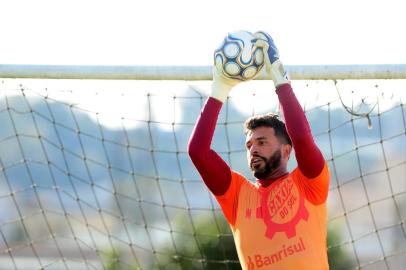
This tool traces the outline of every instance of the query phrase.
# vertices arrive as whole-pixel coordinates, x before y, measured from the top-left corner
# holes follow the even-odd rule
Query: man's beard
[[[276,171],[276,169],[280,166],[282,157],[280,148],[271,157],[267,158],[257,155],[253,156],[261,159],[265,162],[265,166],[257,168],[252,167],[250,163],[250,167],[253,172],[254,172],[254,176],[258,179],[267,179],[272,173]]]

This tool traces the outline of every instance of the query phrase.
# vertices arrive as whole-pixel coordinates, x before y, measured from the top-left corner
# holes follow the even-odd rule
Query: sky
[[[274,39],[279,49],[282,62],[287,65],[391,64],[406,64],[405,1],[391,0],[380,1],[370,0],[285,0],[281,1],[267,0],[249,1],[245,0],[135,0],[131,1],[117,0],[112,1],[98,0],[35,0],[0,0],[0,64],[86,65],[140,65],[157,66],[188,65],[193,66],[212,65],[214,51],[227,33],[239,30],[256,31],[260,30],[267,31]],[[130,98],[130,90],[125,96],[124,100],[115,94],[117,85],[111,86],[113,95],[106,89],[96,96],[90,89],[108,88],[109,84],[86,83],[82,82],[72,87],[80,92],[79,106],[109,116],[104,119],[103,124],[112,128],[120,128],[117,123],[124,113],[141,116],[146,113],[136,109],[144,106],[134,106],[134,98]],[[160,119],[165,119],[169,122],[173,121],[167,111],[173,109],[171,103],[164,100],[156,107],[160,112]],[[64,81],[52,86],[55,90],[75,82]],[[181,85],[165,82],[165,89],[179,89]],[[312,99],[310,93],[296,93],[304,104],[304,97]],[[239,107],[247,106],[246,111],[251,111],[252,103],[242,102]],[[122,85],[123,90],[129,87]],[[118,107],[110,104],[121,104]],[[323,91],[332,94],[336,92]]]
[[[281,1],[265,0],[254,1],[240,0],[172,0],[116,1],[71,0],[67,1],[49,0],[26,1],[16,0],[0,0],[0,64],[103,65],[212,65],[212,53],[227,33],[239,30],[255,31],[264,30],[272,35],[279,49],[282,61],[287,65],[326,64],[406,64],[405,1],[389,0],[382,1],[368,0],[285,0]]]

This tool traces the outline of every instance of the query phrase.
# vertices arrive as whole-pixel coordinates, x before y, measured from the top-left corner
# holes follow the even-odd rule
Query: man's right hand
[[[212,90],[210,96],[224,103],[229,93],[234,86],[235,86],[242,81],[235,79],[228,78],[223,74],[222,69],[222,68],[223,67],[214,65],[213,68],[213,75]]]

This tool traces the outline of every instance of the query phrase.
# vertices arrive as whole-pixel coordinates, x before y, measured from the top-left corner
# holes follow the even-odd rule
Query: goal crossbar
[[[0,78],[67,79],[92,79],[115,80],[186,80],[190,81],[203,80],[212,80],[211,66],[107,66],[85,65],[24,65],[0,64]],[[286,68],[292,80],[310,80],[373,79],[406,79],[406,64],[381,64],[377,65],[287,65]],[[265,74],[261,74],[257,79],[261,80],[270,79]]]

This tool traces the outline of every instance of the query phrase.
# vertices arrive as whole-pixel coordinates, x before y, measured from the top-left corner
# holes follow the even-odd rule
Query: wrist
[[[289,80],[287,72],[286,72],[282,63],[279,59],[277,60],[271,64],[270,73],[275,86],[276,87],[277,87],[284,84],[290,84],[290,80]]]
[[[214,80],[212,83],[211,87],[211,91],[210,96],[218,100],[223,103],[224,103],[227,98],[227,97],[233,86],[231,86],[225,83]]]

